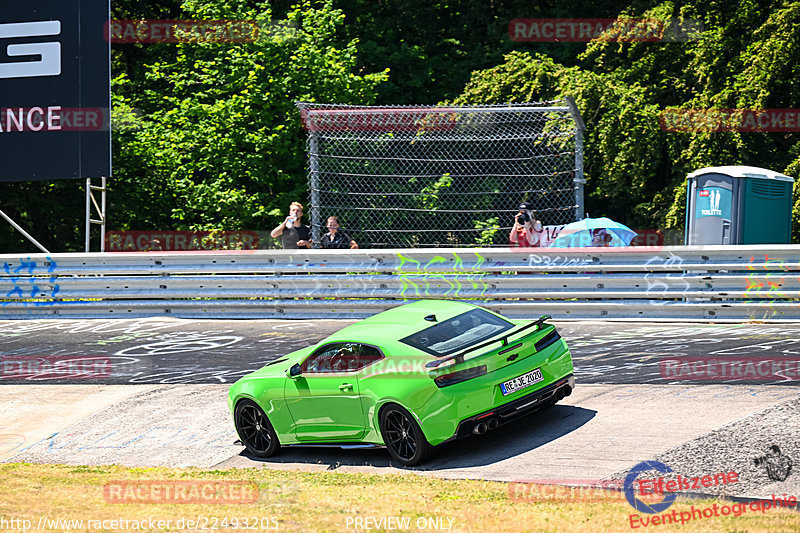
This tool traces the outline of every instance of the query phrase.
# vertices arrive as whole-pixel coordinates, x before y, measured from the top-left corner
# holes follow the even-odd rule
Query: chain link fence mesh
[[[560,225],[583,218],[582,142],[579,114],[563,100],[521,104],[431,107],[413,106],[374,107],[298,102],[298,106],[308,135],[310,211],[314,243],[319,243],[329,216],[338,216],[342,230],[364,247],[400,247],[507,246],[509,233],[520,202],[532,202],[544,225]]]

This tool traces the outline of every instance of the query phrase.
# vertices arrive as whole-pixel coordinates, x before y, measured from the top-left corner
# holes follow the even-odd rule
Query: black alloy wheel
[[[262,458],[270,457],[276,453],[280,446],[277,435],[263,410],[254,402],[250,400],[241,400],[236,404],[234,419],[236,430],[242,442],[250,453],[257,457]]]
[[[414,466],[425,460],[430,454],[433,448],[428,442],[416,421],[408,412],[396,405],[389,405],[382,410],[380,417],[380,427],[384,442],[390,455],[403,466]]]

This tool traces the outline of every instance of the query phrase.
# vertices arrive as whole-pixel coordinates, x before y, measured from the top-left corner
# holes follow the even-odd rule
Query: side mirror
[[[287,372],[288,377],[293,378],[297,377],[301,375],[301,369],[300,364],[296,363],[290,367]]]

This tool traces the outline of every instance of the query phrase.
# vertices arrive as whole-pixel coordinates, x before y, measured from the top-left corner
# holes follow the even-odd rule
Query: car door
[[[301,365],[301,375],[286,380],[285,391],[286,404],[295,422],[295,432],[298,440],[305,441],[330,440],[351,440],[360,438],[365,433],[365,419],[360,400],[356,371],[352,362],[357,358],[359,347],[357,343],[340,343],[323,345],[312,353]]]

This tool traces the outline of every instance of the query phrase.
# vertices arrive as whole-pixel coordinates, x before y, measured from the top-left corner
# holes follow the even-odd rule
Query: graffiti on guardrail
[[[789,298],[781,289],[785,282],[785,277],[778,277],[771,273],[767,273],[762,275],[750,274],[747,278],[747,283],[745,291],[745,298],[749,300],[752,299],[769,299],[773,300]]]
[[[4,261],[3,271],[13,286],[3,297],[7,300],[1,303],[4,307],[13,302],[25,305],[41,306],[54,305],[53,300],[60,291],[60,287],[56,282],[59,276],[55,274],[58,264],[48,255],[45,261],[40,265],[29,257],[25,259],[20,258],[18,266]]]
[[[677,274],[657,271],[658,272],[648,272],[644,277],[647,282],[647,293],[650,297],[654,292],[656,298],[663,298],[670,293],[690,290],[690,284],[684,279],[688,272],[683,271]],[[682,257],[669,251],[669,257],[655,256],[646,261],[645,266],[659,265],[663,265],[672,269],[676,270],[685,263]],[[665,305],[669,300],[660,299],[650,301],[651,305]]]
[[[58,255],[58,264],[49,256],[7,256],[0,260],[0,305],[6,317],[58,316],[62,312],[102,318],[111,314],[134,316],[155,313],[194,316],[199,307],[214,306],[201,312],[209,317],[242,312],[285,317],[301,312],[304,317],[324,315],[322,298],[340,306],[354,304],[360,317],[381,305],[380,298],[390,298],[389,306],[414,298],[458,298],[484,301],[534,297],[550,280],[550,273],[572,272],[592,278],[574,286],[565,285],[561,294],[546,299],[565,303],[564,310],[554,310],[555,315],[577,317],[568,307],[592,305],[594,287],[603,288],[613,305],[600,311],[611,316],[644,315],[643,306],[662,317],[785,319],[800,316],[800,267],[796,252],[766,246],[748,250],[732,249],[641,251],[549,251],[545,249],[397,250],[382,252],[350,252],[332,257],[327,252],[299,257],[277,252],[255,251],[251,254],[193,254],[190,260],[178,253],[164,257],[132,253],[109,262],[108,255]],[[272,275],[276,265],[285,264],[290,274],[294,267],[309,269],[303,276]],[[528,312],[533,303],[519,304],[520,313]],[[231,274],[231,278],[205,278],[220,273]],[[259,308],[259,297],[271,303]],[[262,277],[240,275],[266,272]],[[595,315],[597,306],[583,312]],[[313,311],[307,304],[316,299]],[[156,304],[155,293],[163,299]],[[88,294],[102,297],[80,297]]]
[[[484,279],[489,273],[479,270],[487,260],[478,253],[474,251],[477,261],[473,264],[466,265],[457,253],[452,253],[452,258],[449,259],[441,255],[436,255],[424,265],[419,261],[405,256],[401,253],[396,253],[400,263],[397,269],[400,274],[400,281],[402,285],[401,294],[404,298],[413,297],[451,297],[468,296],[474,298],[483,298],[489,286]],[[448,289],[443,293],[437,291],[435,295],[430,293],[431,289]]]
[[[752,299],[782,300],[790,297],[781,289],[786,283],[786,276],[777,271],[789,272],[795,270],[782,259],[774,258],[770,258],[768,254],[764,254],[763,265],[760,257],[755,256],[751,256],[750,263],[745,268],[751,272],[746,279],[745,299]],[[790,279],[789,281],[800,281],[799,277],[794,280]],[[759,263],[758,266],[753,263]]]
[[[530,254],[528,261],[529,266],[541,266],[546,267],[552,270],[557,270],[560,268],[578,267],[580,266],[591,265],[593,261],[583,258],[570,258],[566,256],[554,256],[534,254]]]

